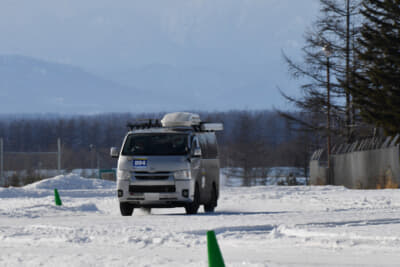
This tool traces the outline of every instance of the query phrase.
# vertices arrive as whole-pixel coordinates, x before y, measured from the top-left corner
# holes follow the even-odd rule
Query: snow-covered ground
[[[65,175],[20,188],[0,188],[0,266],[197,266],[207,266],[206,230],[215,230],[227,266],[397,266],[400,261],[400,190],[349,190],[342,187],[272,186],[244,187],[222,187],[218,208],[214,214],[206,214],[201,211],[198,215],[186,216],[183,208],[171,209],[153,209],[150,214],[136,209],[132,217],[120,217],[114,182],[80,178],[75,175]],[[54,206],[53,188],[57,188],[64,204],[60,207]]]

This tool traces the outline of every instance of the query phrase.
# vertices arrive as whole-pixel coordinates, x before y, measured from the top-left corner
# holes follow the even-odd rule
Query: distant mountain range
[[[222,110],[246,108],[255,109],[269,108],[274,101],[274,97],[280,97],[276,90],[274,82],[266,80],[265,73],[269,71],[262,66],[255,66],[251,69],[245,68],[241,71],[223,71],[207,67],[179,67],[168,65],[156,64],[134,69],[129,69],[111,74],[93,74],[78,67],[35,59],[29,57],[13,55],[0,55],[0,113],[4,114],[25,113],[51,113],[72,114],[81,113],[86,114],[106,112],[152,112],[186,110]],[[263,103],[262,98],[265,98],[265,107]],[[275,90],[275,94],[267,90]]]
[[[259,64],[235,66],[223,68],[224,67],[211,65],[205,66],[189,66],[162,64],[151,64],[133,68],[117,69],[113,72],[102,73],[102,76],[118,82],[127,86],[132,86],[148,91],[155,92],[163,97],[168,104],[167,108],[170,107],[177,107],[181,109],[210,110],[253,109],[270,109],[274,107],[281,107],[283,99],[279,92],[278,87],[285,89],[293,89],[295,81],[288,79],[288,74],[282,68],[283,61],[275,62],[271,61],[266,64]]]
[[[96,75],[90,73],[77,67],[40,60],[22,56],[10,55],[2,55],[0,58],[0,113],[41,113],[45,112],[56,113],[94,113],[107,111],[124,112],[128,112],[133,111],[137,112],[148,108],[145,101],[152,92],[145,92],[131,86],[124,86]]]

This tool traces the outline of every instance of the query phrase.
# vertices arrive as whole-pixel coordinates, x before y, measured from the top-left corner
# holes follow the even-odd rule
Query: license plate
[[[147,168],[148,164],[146,163],[148,163],[147,159],[134,159],[133,162],[133,167],[139,169],[143,168]]]
[[[145,193],[144,196],[145,200],[154,201],[159,200],[159,193]]]

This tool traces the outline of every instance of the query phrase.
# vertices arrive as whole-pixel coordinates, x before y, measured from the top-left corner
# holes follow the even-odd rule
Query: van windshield
[[[132,134],[128,136],[125,143],[122,151],[122,155],[142,155],[151,156],[162,155],[160,156],[169,155],[186,155],[188,150],[187,146],[188,144],[188,134],[164,133],[158,133],[156,134]]]

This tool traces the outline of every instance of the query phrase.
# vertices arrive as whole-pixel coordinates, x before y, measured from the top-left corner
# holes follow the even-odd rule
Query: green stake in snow
[[[54,189],[55,200],[55,204],[58,206],[61,206],[62,204],[62,202],[57,189]]]
[[[217,242],[216,236],[214,231],[208,231],[207,234],[208,257],[209,267],[225,267],[225,266],[221,252]]]

